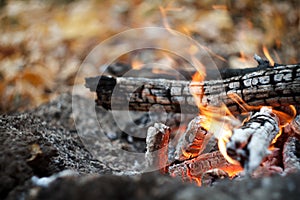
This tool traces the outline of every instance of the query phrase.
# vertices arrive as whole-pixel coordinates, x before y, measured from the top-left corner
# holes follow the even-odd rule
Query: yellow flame
[[[223,132],[222,137],[218,138],[218,146],[220,151],[225,159],[230,163],[235,165],[239,165],[239,162],[233,159],[229,156],[228,156],[227,152],[226,147],[227,142],[229,142],[229,138],[231,137],[232,133],[232,131],[227,129],[226,131],[226,128]]]
[[[274,66],[274,62],[275,63],[272,57],[271,57],[269,52],[266,46],[264,44],[262,48],[263,50],[263,52],[266,57],[270,63],[271,66]]]
[[[192,78],[193,80],[190,86],[190,90],[192,95],[193,95],[197,105],[199,109],[200,115],[205,118],[201,121],[201,126],[208,131],[214,133],[214,134],[219,133],[219,134],[214,136],[217,136],[219,149],[222,154],[227,161],[235,165],[239,165],[239,162],[233,159],[227,155],[226,144],[229,140],[230,136],[232,135],[231,126],[229,123],[224,123],[226,117],[233,117],[232,113],[231,113],[224,103],[219,107],[203,105],[202,101],[203,97],[203,84],[201,84],[205,77],[205,70],[202,71],[197,71]]]

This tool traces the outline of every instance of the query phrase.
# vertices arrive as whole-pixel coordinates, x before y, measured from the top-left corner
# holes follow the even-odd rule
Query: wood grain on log
[[[295,65],[279,65],[275,67],[270,67],[253,72],[220,80],[214,80],[199,82],[194,82],[179,80],[155,79],[120,77],[113,77],[105,76],[89,78],[86,79],[86,86],[92,91],[96,91],[97,95],[97,104],[102,106],[107,109],[148,111],[153,105],[157,104],[162,105],[165,112],[197,113],[198,109],[195,103],[192,93],[202,97],[200,100],[203,105],[219,106],[222,101],[233,113],[240,112],[239,105],[230,96],[230,94],[236,94],[247,104],[255,106],[260,105],[278,107],[276,106],[295,105],[300,103],[300,64]]]

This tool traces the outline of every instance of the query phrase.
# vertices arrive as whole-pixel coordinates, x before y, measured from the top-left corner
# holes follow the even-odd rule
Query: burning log
[[[141,111],[148,111],[153,105],[157,104],[162,105],[166,112],[197,113],[198,109],[194,100],[193,94],[201,97],[199,103],[206,105],[218,106],[223,102],[232,113],[240,113],[239,105],[230,97],[230,94],[237,94],[243,101],[249,105],[271,106],[274,107],[280,106],[295,105],[300,103],[300,64],[297,65],[279,65],[262,69],[242,75],[224,79],[225,80],[214,80],[199,82],[194,82],[179,80],[155,79],[124,77],[115,77],[105,76],[90,78],[86,78],[86,86],[97,93],[97,98],[96,103],[104,108],[109,109],[121,110],[125,109]]]
[[[240,162],[241,164],[248,173],[252,173],[260,164],[263,159],[268,153],[268,148],[275,137],[279,131],[279,121],[277,117],[272,112],[272,110],[266,107],[262,107],[260,111],[251,116],[249,120],[244,123],[242,127],[234,129],[232,135],[229,139],[229,141],[226,145],[227,150],[227,154],[232,158]]]

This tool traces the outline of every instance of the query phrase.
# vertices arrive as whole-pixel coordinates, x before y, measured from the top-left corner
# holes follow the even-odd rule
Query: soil
[[[69,94],[64,94],[55,100],[30,111],[8,115],[0,116],[0,199],[135,199],[257,199],[298,199],[300,192],[297,187],[300,183],[300,172],[284,176],[270,176],[254,179],[250,177],[246,177],[241,180],[223,180],[210,187],[199,187],[191,183],[185,183],[178,179],[155,172],[138,174],[133,168],[131,175],[129,168],[124,163],[128,163],[113,154],[116,147],[126,148],[137,152],[143,149],[142,145],[134,145],[135,141],[129,141],[122,136],[122,131],[113,124],[113,120],[108,120],[111,116],[108,112],[101,109],[97,110],[98,119],[106,123],[116,134],[114,138],[105,137],[105,142],[98,144],[101,154],[95,153],[96,149],[87,147],[86,141],[91,141],[81,136],[99,134],[98,127],[90,128],[96,124],[90,116],[91,108],[95,109],[93,100]],[[72,103],[77,109],[72,109]]]

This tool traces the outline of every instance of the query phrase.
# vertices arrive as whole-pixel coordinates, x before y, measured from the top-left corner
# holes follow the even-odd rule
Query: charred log
[[[153,105],[157,104],[162,105],[165,112],[197,113],[198,109],[194,101],[193,94],[200,96],[200,104],[207,105],[218,106],[223,103],[234,113],[240,113],[239,105],[229,95],[235,93],[245,102],[250,105],[272,106],[273,107],[291,105],[295,105],[300,103],[300,65],[279,65],[272,68],[269,67],[264,69],[257,68],[257,71],[252,72],[242,75],[229,78],[222,80],[215,80],[200,82],[194,82],[179,80],[153,79],[126,77],[113,77],[105,76],[89,78],[86,79],[86,86],[97,93],[97,97],[96,104],[102,106],[107,109],[124,110],[124,109],[144,111],[148,111]]]

